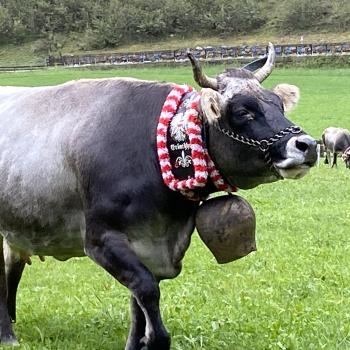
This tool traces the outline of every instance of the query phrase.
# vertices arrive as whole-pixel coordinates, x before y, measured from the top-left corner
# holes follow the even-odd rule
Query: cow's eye
[[[248,120],[252,120],[254,119],[254,115],[250,112],[246,110],[242,110],[237,113],[237,117]]]
[[[236,111],[231,115],[230,122],[233,128],[242,128],[248,124],[253,120],[254,120],[254,114],[246,110],[239,110],[241,111]]]

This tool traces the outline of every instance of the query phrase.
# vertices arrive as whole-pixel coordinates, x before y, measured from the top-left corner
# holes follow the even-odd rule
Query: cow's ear
[[[224,109],[224,100],[222,96],[218,92],[210,88],[206,88],[201,90],[200,106],[203,116],[209,124],[216,122],[221,116],[221,114]]]
[[[282,100],[284,106],[284,110],[287,112],[291,110],[295,107],[299,100],[300,96],[299,88],[298,87],[294,85],[284,84],[278,84],[273,90],[273,92],[277,94]]]

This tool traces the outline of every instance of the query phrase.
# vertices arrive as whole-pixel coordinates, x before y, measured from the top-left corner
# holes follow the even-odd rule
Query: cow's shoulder
[[[67,90],[77,87],[82,88],[115,88],[126,89],[149,88],[160,88],[173,87],[174,85],[173,83],[161,82],[150,80],[145,80],[129,77],[111,77],[107,78],[86,78],[68,81],[62,84],[56,85],[56,89]]]

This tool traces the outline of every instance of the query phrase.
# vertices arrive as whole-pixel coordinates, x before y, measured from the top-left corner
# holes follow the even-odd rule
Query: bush
[[[331,2],[327,1],[311,0],[295,0],[291,1],[283,2],[278,6],[278,18],[279,20],[277,26],[285,33],[290,33],[294,31],[309,30],[315,30],[329,27],[332,10]]]
[[[13,35],[13,22],[10,15],[8,10],[2,6],[0,6],[0,40],[4,42],[6,42],[10,40],[10,39]]]
[[[230,33],[245,33],[250,32],[260,27],[265,24],[266,20],[265,16],[262,12],[262,8],[259,2],[251,0],[239,1],[221,0],[220,5],[220,9],[216,15],[217,28],[221,34]]]
[[[89,50],[100,49],[104,48],[105,44],[105,43],[101,38],[99,33],[90,29],[87,30],[87,31],[78,37],[78,41],[77,45],[80,50],[85,50],[85,51]]]
[[[81,41],[78,46],[82,49],[100,49],[106,47],[114,47],[125,43],[166,38],[173,34],[184,36],[195,34],[223,36],[243,33],[247,34],[263,28],[284,33],[321,30],[348,30],[350,23],[350,2],[346,0],[273,0],[269,1],[253,0],[131,0],[127,1],[117,0],[25,0],[2,0],[0,7],[0,40],[15,43],[20,43],[27,37],[40,38],[47,33],[62,34],[69,36],[74,32],[80,34]],[[35,50],[44,50],[44,42],[35,44]]]

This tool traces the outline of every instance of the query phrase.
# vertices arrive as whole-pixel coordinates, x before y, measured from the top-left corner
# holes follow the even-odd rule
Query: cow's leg
[[[8,310],[7,303],[7,286],[5,269],[5,265],[3,243],[3,239],[0,234],[0,343],[2,344],[17,345],[18,343],[13,331],[11,321]]]
[[[12,263],[9,267],[7,274],[8,295],[7,302],[9,315],[10,315],[12,322],[16,322],[16,300],[17,290],[26,262],[23,260],[19,260],[19,261]]]
[[[146,321],[145,316],[137,301],[135,297],[131,296],[130,304],[131,314],[131,326],[126,347],[127,350],[140,349],[142,346],[142,339],[145,335],[146,327]]]
[[[330,164],[330,153],[327,149],[326,151],[326,154],[324,164]]]
[[[331,165],[332,169],[335,165],[337,168],[337,153],[335,153],[337,152],[333,153],[333,158],[332,167]]]
[[[8,311],[12,322],[16,322],[16,301],[17,289],[24,269],[25,265],[28,260],[24,259],[20,254],[12,250],[5,241],[4,244],[5,257],[6,267],[7,289],[8,294],[7,297],[7,301]]]
[[[170,338],[162,322],[159,307],[160,292],[158,282],[151,272],[142,264],[131,248],[125,234],[119,232],[108,228],[104,225],[99,225],[93,224],[87,219],[87,227],[85,243],[85,250],[87,255],[109,272],[109,273],[130,290],[145,318],[145,333],[142,339],[139,339],[140,335],[140,331],[142,323],[137,323],[137,328],[133,328],[128,341],[127,350],[138,350],[142,349],[153,350],[166,350],[170,349]],[[137,315],[139,322],[143,322],[140,316],[140,310],[136,308]]]

